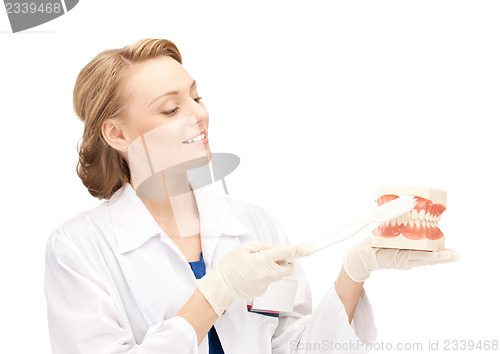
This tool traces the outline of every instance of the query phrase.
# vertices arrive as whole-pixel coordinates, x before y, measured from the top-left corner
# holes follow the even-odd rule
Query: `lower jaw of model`
[[[432,251],[438,251],[444,248],[444,236],[438,225],[442,214],[446,208],[446,191],[429,188],[421,188],[393,186],[379,187],[377,202],[379,206],[404,195],[413,195],[417,201],[417,204],[411,212],[407,214],[380,225],[372,231],[371,244],[372,247],[405,249],[410,249]]]

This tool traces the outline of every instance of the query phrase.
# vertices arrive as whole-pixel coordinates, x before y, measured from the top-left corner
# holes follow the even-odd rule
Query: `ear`
[[[123,151],[123,145],[128,147],[129,143],[125,137],[122,126],[118,122],[117,120],[112,119],[108,119],[101,125],[101,130],[103,137],[108,144],[115,149],[119,151]]]

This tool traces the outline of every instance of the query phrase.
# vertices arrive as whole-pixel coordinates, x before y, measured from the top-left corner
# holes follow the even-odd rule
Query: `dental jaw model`
[[[429,188],[421,188],[397,186],[384,186],[379,188],[377,195],[377,202],[379,206],[402,196],[407,195],[413,195],[417,201],[415,208],[409,213],[380,225],[372,231],[371,242],[371,247],[421,250],[430,251],[438,251],[444,249],[444,236],[438,226],[438,223],[447,205],[446,200],[447,195],[446,191]]]

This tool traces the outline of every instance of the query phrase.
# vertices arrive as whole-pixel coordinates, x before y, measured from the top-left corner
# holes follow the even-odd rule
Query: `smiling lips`
[[[416,207],[409,213],[403,216],[380,225],[372,232],[374,236],[378,236],[386,238],[394,238],[402,235],[406,238],[412,240],[424,240],[422,239],[436,240],[440,239],[444,236],[438,226],[438,221],[441,219],[441,215],[446,208],[444,205],[434,203],[430,200],[425,198],[415,196],[417,203]],[[378,206],[384,204],[399,197],[399,196],[391,194],[385,194],[377,199]]]
[[[205,130],[198,135],[186,140],[182,143],[189,144],[201,141],[205,139],[207,135],[207,131]]]

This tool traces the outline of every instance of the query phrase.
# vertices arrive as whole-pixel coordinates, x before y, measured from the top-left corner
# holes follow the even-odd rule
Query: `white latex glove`
[[[196,280],[198,288],[213,308],[217,315],[221,316],[232,302],[240,298],[251,298],[263,295],[269,284],[293,273],[293,263],[285,260],[295,257],[300,257],[309,255],[315,252],[315,247],[303,244],[279,246],[267,244],[259,241],[252,241],[244,244],[224,256],[218,264],[200,279]]]
[[[344,257],[343,265],[344,269],[351,279],[357,282],[362,282],[368,278],[372,271],[379,269],[400,269],[407,270],[417,266],[431,265],[441,263],[456,261],[459,257],[458,253],[451,249],[446,249],[439,251],[399,250],[401,249],[371,248],[370,244],[370,236],[363,241],[349,250]]]

